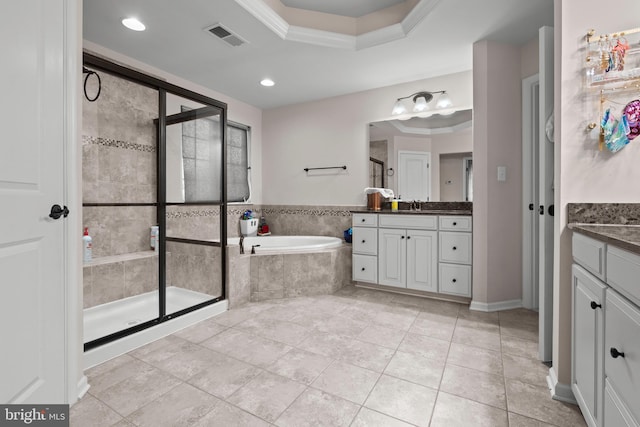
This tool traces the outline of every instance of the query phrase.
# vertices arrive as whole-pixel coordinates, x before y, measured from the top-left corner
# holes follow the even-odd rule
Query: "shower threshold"
[[[158,290],[146,293],[83,309],[84,339],[85,343],[157,318],[159,307],[159,295]],[[206,294],[170,285],[166,290],[166,313],[170,314],[215,298]]]

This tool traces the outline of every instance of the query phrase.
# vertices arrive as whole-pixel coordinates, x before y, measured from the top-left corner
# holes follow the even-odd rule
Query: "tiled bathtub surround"
[[[343,231],[351,227],[351,210],[363,208],[360,206],[327,206],[285,205],[262,205],[261,210],[265,217],[273,234],[282,235],[317,235],[338,237],[343,239]]]
[[[338,248],[321,252],[263,255],[254,255],[250,257],[250,281],[251,301],[260,301],[274,299],[304,296],[331,294],[345,285],[351,283],[351,248],[347,244]]]
[[[640,203],[570,203],[568,206],[568,223],[608,224],[635,225],[640,225]]]

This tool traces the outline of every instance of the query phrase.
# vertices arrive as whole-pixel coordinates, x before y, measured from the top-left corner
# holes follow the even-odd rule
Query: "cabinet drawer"
[[[430,215],[408,214],[401,214],[387,215],[381,214],[379,217],[379,226],[389,228],[400,228],[437,230],[437,216]]]
[[[353,253],[373,255],[377,255],[377,229],[373,228],[353,227],[352,242],[352,247]]]
[[[620,398],[614,389],[607,380],[604,391],[604,426],[606,427],[610,426],[623,427],[638,427],[639,425],[633,418],[625,406],[621,401]]]
[[[464,216],[439,216],[439,230],[444,231],[465,231],[469,232],[472,231],[472,217]]]
[[[607,289],[606,296],[605,319],[605,341],[604,355],[605,361],[604,365],[606,378],[616,391],[635,419],[640,419],[640,339],[640,310],[611,289]],[[616,351],[625,354],[614,358]]]
[[[442,262],[467,264],[471,264],[472,259],[471,238],[471,233],[441,232],[439,234],[439,261]]]
[[[609,245],[607,248],[606,264],[607,278],[606,282],[622,294],[630,299],[635,303],[640,305],[640,257],[632,253]]]
[[[378,214],[352,214],[352,226],[367,227],[376,227],[378,223]]]
[[[377,257],[375,256],[354,254],[352,257],[352,279],[355,281],[377,283]]]
[[[578,233],[574,233],[572,241],[572,251],[574,260],[601,280],[605,281],[605,259],[606,243],[587,237]]]
[[[467,265],[458,265],[439,263],[439,292],[449,294],[467,297],[471,297],[471,267]]]

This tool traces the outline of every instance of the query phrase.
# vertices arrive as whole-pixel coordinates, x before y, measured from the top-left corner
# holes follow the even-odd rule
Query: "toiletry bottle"
[[[90,237],[88,227],[86,227],[85,226],[82,241],[83,239],[83,259],[84,263],[89,263],[92,259],[92,238]]]
[[[150,248],[153,250],[157,251],[158,249],[159,226],[151,226],[150,235]]]
[[[398,210],[398,200],[395,198],[394,197],[391,203],[391,208],[392,212],[397,212]]]

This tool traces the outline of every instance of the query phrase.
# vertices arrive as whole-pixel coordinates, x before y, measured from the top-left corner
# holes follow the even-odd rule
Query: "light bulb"
[[[428,109],[428,105],[426,100],[425,97],[420,96],[416,98],[415,105],[414,104],[413,112],[420,112],[424,111]]]
[[[392,115],[399,115],[403,114],[407,112],[406,108],[402,102],[401,100],[397,100],[392,110]]]
[[[122,24],[126,27],[132,30],[137,31],[144,31],[146,28],[144,24],[136,18],[126,18],[122,20]]]
[[[453,105],[451,100],[449,96],[446,92],[443,92],[439,97],[436,104],[437,108],[448,108],[452,106]]]

